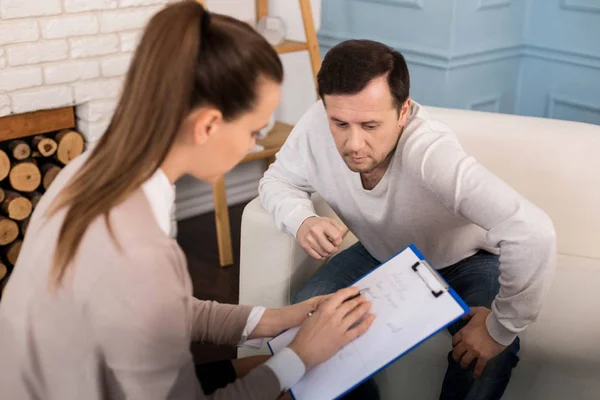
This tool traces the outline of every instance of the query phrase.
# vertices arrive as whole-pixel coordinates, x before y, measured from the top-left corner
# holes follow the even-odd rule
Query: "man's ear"
[[[399,124],[400,127],[404,127],[406,123],[407,118],[410,113],[411,107],[411,100],[409,96],[402,106],[400,111]]]
[[[204,144],[213,136],[217,133],[220,126],[223,120],[222,113],[218,110],[214,108],[202,108],[197,110],[194,117],[193,131],[193,135],[192,139],[194,144]]]

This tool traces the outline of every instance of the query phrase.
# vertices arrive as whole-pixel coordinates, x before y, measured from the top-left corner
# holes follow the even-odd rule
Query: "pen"
[[[368,288],[364,288],[359,291],[360,292],[356,294],[345,299],[343,302],[344,303],[358,297],[365,292],[369,290]],[[309,318],[313,313],[316,312],[317,309],[315,309],[311,311],[308,313]]]
[[[343,301],[343,303],[349,301],[358,297],[363,293],[369,290],[367,289],[369,288],[366,288],[362,289],[355,295],[349,297]]]

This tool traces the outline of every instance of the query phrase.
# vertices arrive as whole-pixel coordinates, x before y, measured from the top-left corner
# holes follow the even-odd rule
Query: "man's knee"
[[[488,362],[486,368],[487,370],[489,366],[489,371],[492,372],[502,373],[502,371],[510,372],[517,364],[519,360],[520,340],[518,337],[510,345],[497,356]],[[486,372],[484,369],[484,375]]]
[[[483,382],[488,381],[492,382],[505,381],[507,382],[510,377],[512,369],[516,367],[519,361],[518,353],[520,349],[520,342],[518,336],[513,343],[495,357],[488,361],[479,380]],[[469,373],[473,373],[476,362],[475,360],[469,369]]]
[[[311,282],[310,280],[300,287],[295,294],[292,300],[292,305],[309,299],[316,296],[324,295],[332,293],[344,287],[343,285],[339,285],[334,281]]]

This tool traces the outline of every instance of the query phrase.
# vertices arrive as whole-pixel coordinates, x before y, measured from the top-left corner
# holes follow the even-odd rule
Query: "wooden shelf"
[[[284,42],[278,45],[274,46],[274,47],[278,54],[282,54],[300,51],[308,50],[308,46],[307,43],[289,40],[285,40]]]
[[[274,156],[285,142],[291,131],[293,126],[281,122],[277,122],[266,138],[256,143],[264,147],[264,150],[259,151],[248,154],[241,162],[242,163],[269,158]]]
[[[12,115],[0,118],[0,141],[8,140],[28,136],[66,129],[75,127],[75,120],[73,107],[62,108]]]

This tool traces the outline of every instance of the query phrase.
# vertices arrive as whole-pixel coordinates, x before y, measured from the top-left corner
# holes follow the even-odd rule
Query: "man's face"
[[[396,146],[410,109],[410,99],[408,99],[399,111],[394,102],[385,76],[373,79],[360,93],[353,95],[325,95],[324,99],[330,127],[337,149],[347,165],[353,172],[370,173],[383,162]]]

